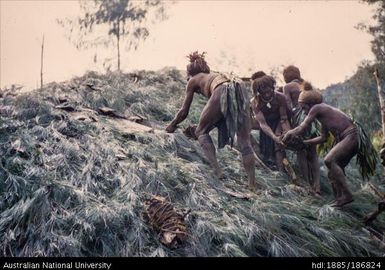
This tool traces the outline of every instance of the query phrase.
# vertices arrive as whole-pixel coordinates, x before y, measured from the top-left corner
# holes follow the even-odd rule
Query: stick
[[[370,183],[369,182],[369,187],[373,190],[375,194],[381,198],[383,201],[385,198],[385,194],[377,189],[375,186]]]
[[[380,83],[379,75],[378,70],[376,67],[373,74],[376,80],[377,85],[377,89],[380,106],[381,117],[382,123],[382,129],[383,139],[385,142],[385,100],[385,95],[384,91],[382,91]]]
[[[42,42],[41,53],[41,71],[40,76],[41,78],[40,77],[41,81],[41,90],[43,87],[43,60],[44,44],[44,33],[43,36]]]

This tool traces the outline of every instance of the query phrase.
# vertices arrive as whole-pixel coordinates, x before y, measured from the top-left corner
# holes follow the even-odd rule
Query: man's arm
[[[284,134],[290,130],[291,129],[290,124],[288,120],[288,119],[284,120],[281,120],[282,132]]]
[[[321,136],[316,137],[311,139],[305,140],[304,139],[304,143],[309,145],[320,144],[326,142],[328,133],[328,130],[322,126]]]
[[[270,137],[276,142],[280,141],[279,140],[279,139],[274,133],[271,128],[267,125],[265,118],[262,112],[258,111],[254,109],[255,118],[259,124],[260,128],[264,133]]]
[[[292,110],[293,109],[293,105],[292,100],[291,93],[293,89],[294,85],[291,83],[284,85],[283,88],[283,94],[285,95],[286,101],[290,110]]]
[[[310,109],[309,113],[301,124],[297,127],[287,132],[284,136],[282,140],[284,142],[288,140],[290,140],[290,138],[294,136],[303,134],[310,125],[316,118],[316,117],[318,114],[318,109],[314,107],[311,109]]]
[[[287,105],[286,100],[281,100],[280,103],[280,110],[279,108],[280,116],[280,121],[282,129],[282,133],[284,134],[285,133],[291,129],[290,124],[288,120],[287,109]]]
[[[181,108],[178,112],[175,117],[170,124],[166,127],[166,131],[170,133],[174,132],[176,129],[178,124],[185,120],[187,118],[191,104],[193,100],[194,93],[194,89],[193,84],[191,79],[186,88],[186,96],[184,100],[183,104]]]

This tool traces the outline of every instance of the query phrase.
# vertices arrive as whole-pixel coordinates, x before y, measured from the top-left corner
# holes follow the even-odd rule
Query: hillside
[[[166,69],[159,72],[149,72],[96,74],[92,72],[65,82],[47,84],[43,89],[23,94],[4,94],[0,98],[0,241],[2,256],[384,256],[384,247],[371,232],[385,230],[385,215],[380,215],[371,227],[364,227],[362,218],[376,207],[378,198],[370,187],[358,175],[354,160],[347,169],[348,182],[356,200],[342,209],[334,209],[327,205],[333,198],[324,165],[321,169],[323,199],[318,199],[310,195],[305,188],[291,185],[283,174],[256,169],[257,181],[264,188],[253,195],[246,190],[247,180],[237,151],[228,147],[218,152],[219,161],[227,178],[221,184],[214,178],[197,142],[189,139],[181,132],[182,128],[197,122],[205,100],[196,96],[188,118],[174,134],[165,133],[164,128],[178,110],[184,98],[185,77],[176,70]],[[179,248],[171,249],[160,243],[158,234],[144,218],[144,202],[151,194],[166,197],[176,208],[192,210],[186,219],[188,230],[187,240]],[[102,114],[100,109],[104,107],[114,108],[115,117]],[[385,191],[378,176],[370,181]],[[139,126],[122,117],[143,120]],[[235,194],[246,194],[245,199]]]

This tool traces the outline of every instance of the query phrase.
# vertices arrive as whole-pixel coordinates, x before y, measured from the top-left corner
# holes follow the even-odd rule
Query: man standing
[[[290,126],[287,113],[288,109],[285,97],[282,93],[275,91],[275,81],[273,77],[265,75],[263,77],[256,79],[252,82],[252,88],[254,93],[254,97],[251,102],[251,106],[256,120],[259,124],[259,128],[263,133],[260,134],[261,138],[260,142],[261,152],[263,156],[268,157],[274,154],[277,167],[280,171],[284,171],[285,165],[284,167],[283,160],[286,156],[284,146],[280,140],[280,136],[285,132],[290,129]]]
[[[291,65],[285,68],[283,72],[283,76],[286,84],[283,88],[283,92],[287,100],[291,113],[291,124],[294,128],[300,125],[305,117],[304,113],[298,103],[298,98],[306,83],[301,77],[300,70],[296,67]],[[301,173],[306,181],[312,186],[313,192],[318,195],[321,195],[320,188],[320,168],[319,161],[316,149],[316,145],[310,145],[303,149],[297,150],[297,160]],[[306,140],[319,135],[316,123],[314,122],[304,134]]]

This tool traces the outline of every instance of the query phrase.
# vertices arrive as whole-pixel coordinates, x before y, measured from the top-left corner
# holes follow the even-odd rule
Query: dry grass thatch
[[[220,151],[218,157],[228,179],[220,184],[215,180],[197,142],[189,139],[182,132],[182,128],[197,123],[204,101],[200,97],[195,99],[188,119],[174,135],[162,131],[177,111],[183,99],[185,83],[183,76],[177,70],[169,69],[158,72],[139,72],[131,74],[97,74],[92,72],[67,82],[49,84],[42,89],[26,94],[3,96],[0,101],[0,244],[2,256],[382,256],[384,252],[365,229],[361,219],[377,204],[375,194],[361,181],[356,167],[349,167],[347,173],[356,201],[340,210],[332,208],[325,203],[333,199],[324,168],[322,174],[323,199],[314,198],[303,188],[289,184],[285,175],[257,170],[257,182],[264,188],[257,194],[249,194],[246,199],[231,195],[246,191],[246,177],[237,150],[226,148]],[[149,194],[162,196],[181,209],[192,209],[187,221],[188,233],[186,241],[178,249],[171,249],[161,244],[157,233],[142,215],[145,198]],[[141,115],[146,119],[142,124],[149,126],[153,131],[131,131],[120,128],[113,118],[98,113],[99,107],[108,107],[123,116]],[[383,230],[385,218],[380,216],[373,224],[374,229]],[[54,107],[64,103],[74,109],[69,111]],[[89,115],[78,118],[80,112]],[[374,183],[380,179],[372,177]]]

